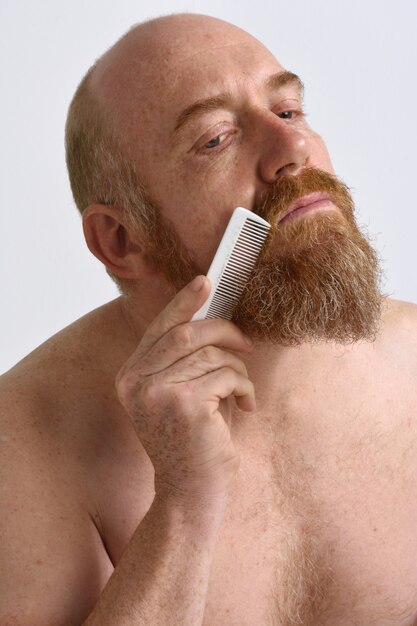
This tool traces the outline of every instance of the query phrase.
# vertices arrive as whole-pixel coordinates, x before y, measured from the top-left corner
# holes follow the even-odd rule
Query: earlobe
[[[90,206],[83,212],[83,230],[88,248],[112,273],[121,278],[132,279],[138,279],[146,270],[146,254],[140,242],[132,241],[130,234],[124,223],[123,217],[120,209],[107,205],[95,204]]]

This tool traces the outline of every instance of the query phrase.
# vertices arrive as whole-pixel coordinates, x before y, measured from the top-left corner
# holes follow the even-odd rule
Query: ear
[[[83,230],[88,248],[112,273],[121,278],[136,279],[146,274],[152,273],[153,265],[141,241],[132,240],[131,235],[125,225],[122,211],[118,208],[108,205],[92,204],[83,212]]]

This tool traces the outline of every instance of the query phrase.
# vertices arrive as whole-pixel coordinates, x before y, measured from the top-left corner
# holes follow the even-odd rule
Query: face
[[[248,333],[260,339],[286,344],[323,340],[349,341],[374,338],[380,313],[381,298],[378,286],[379,270],[376,255],[354,222],[352,200],[346,187],[336,179],[323,140],[308,126],[303,112],[301,83],[297,77],[284,69],[260,43],[238,29],[217,22],[199,30],[201,23],[197,21],[190,37],[163,49],[156,80],[154,67],[146,90],[146,69],[142,66],[135,71],[141,76],[143,95],[137,112],[125,111],[124,118],[131,120],[130,134],[141,147],[142,160],[139,167],[146,184],[149,202],[159,216],[150,240],[151,252],[170,282],[178,289],[198,273],[206,273],[233,209],[240,205],[262,215],[273,224],[267,245],[236,312],[235,321]]]
[[[297,175],[285,175],[273,185],[255,211],[271,224],[270,232],[260,256],[235,310],[233,321],[250,336],[258,340],[284,345],[297,345],[308,342],[332,341],[345,344],[361,340],[373,341],[378,333],[382,301],[379,285],[381,275],[377,255],[355,222],[353,204],[348,188],[334,176],[315,168],[309,168]],[[177,291],[191,280],[199,271],[192,257],[173,227],[160,217],[154,206],[150,204],[149,209],[155,216],[154,228],[149,233],[149,243],[152,255],[161,272]]]
[[[200,270],[206,272],[232,212],[237,205],[253,210],[269,187],[284,174],[296,174],[306,167],[315,167],[330,173],[333,169],[324,142],[309,126],[304,115],[300,85],[259,42],[243,31],[221,21],[195,16],[182,16],[171,22],[153,25],[142,37],[141,49],[135,49],[134,40],[127,46],[118,60],[120,67],[113,67],[112,76],[125,76],[116,85],[108,75],[101,77],[103,94],[126,91],[125,85],[129,84],[129,97],[117,102],[117,114],[126,130],[151,202],[159,208],[164,219],[170,221]]]

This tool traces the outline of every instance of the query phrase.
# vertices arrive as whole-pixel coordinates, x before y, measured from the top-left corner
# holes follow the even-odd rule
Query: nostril
[[[276,177],[280,177],[286,175],[296,175],[300,173],[304,168],[305,164],[289,163],[284,166],[280,167],[276,172]]]

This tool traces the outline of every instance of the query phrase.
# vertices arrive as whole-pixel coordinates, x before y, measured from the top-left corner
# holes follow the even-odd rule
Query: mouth
[[[310,214],[318,211],[327,210],[335,210],[336,208],[329,195],[321,192],[315,192],[302,197],[294,202],[284,214],[279,221],[279,224],[291,221],[308,213]]]

